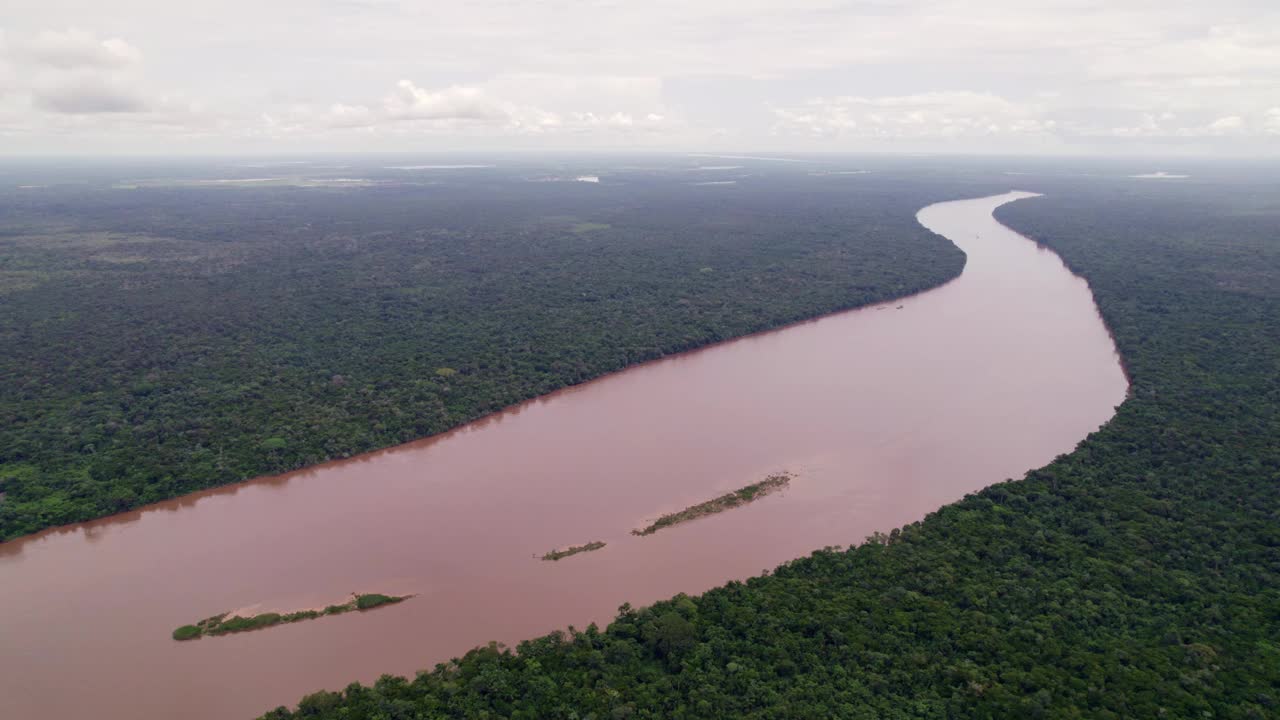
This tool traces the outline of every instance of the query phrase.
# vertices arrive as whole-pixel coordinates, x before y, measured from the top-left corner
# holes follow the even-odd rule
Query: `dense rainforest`
[[[1131,373],[1132,394],[1112,421],[1070,453],[1016,481],[1001,482],[914,523],[846,549],[826,548],[759,577],[640,609],[624,606],[609,627],[558,633],[521,643],[514,651],[490,645],[409,679],[386,676],[373,685],[308,695],[293,712],[280,707],[264,717],[381,720],[456,718],[1036,718],[1264,718],[1280,716],[1280,293],[1280,187],[1273,181],[1228,185],[1196,182],[1071,180],[1042,177],[1018,178],[1019,186],[1048,195],[1002,207],[997,216],[1058,252],[1091,286]]]
[[[707,343],[931,287],[959,274],[964,254],[916,225],[914,211],[934,198],[916,182],[902,179],[827,178],[795,172],[780,182],[757,176],[731,187],[697,186],[698,172],[633,170],[588,183],[537,172],[492,169],[410,174],[387,168],[370,184],[342,188],[347,178],[256,183],[257,168],[199,180],[210,168],[185,169],[168,179],[121,179],[105,171],[68,183],[65,172],[49,171],[48,184],[0,187],[0,347],[0,540],[120,511],[195,490],[301,467],[438,433],[511,404],[633,364]]]

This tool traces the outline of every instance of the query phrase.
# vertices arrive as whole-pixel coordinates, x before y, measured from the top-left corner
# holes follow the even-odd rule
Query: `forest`
[[[623,605],[612,624],[529,639],[513,649],[490,645],[409,678],[385,676],[373,684],[307,695],[296,708],[271,710],[265,719],[322,718],[377,720],[457,718],[949,718],[1266,718],[1280,716],[1280,365],[1280,191],[1275,182],[1226,185],[1030,178],[1019,183],[1046,196],[1001,207],[998,218],[1056,251],[1089,281],[1132,377],[1131,395],[1110,423],[1048,466],[978,492],[911,525],[797,559],[759,577],[638,609]]]
[[[424,184],[387,182],[373,187],[212,187],[191,181],[114,183],[104,174],[42,188],[0,192],[0,378],[0,540],[121,511],[204,488],[279,473],[436,434],[534,396],[667,354],[935,286],[959,274],[964,254],[916,225],[913,213],[930,199],[917,183],[889,179],[856,187],[801,175],[779,182],[761,179],[740,188],[700,188],[641,172],[616,183],[532,182],[524,175],[492,172],[474,178]]]

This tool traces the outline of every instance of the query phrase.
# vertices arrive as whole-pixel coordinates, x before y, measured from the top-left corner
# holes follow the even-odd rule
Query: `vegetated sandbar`
[[[663,515],[645,528],[632,530],[632,535],[643,536],[650,535],[664,528],[747,504],[787,486],[792,478],[788,472],[783,472],[714,499],[690,507],[678,512]]]
[[[189,625],[184,625],[174,630],[172,635],[175,640],[192,640],[205,635],[217,635],[254,630],[275,625],[308,620],[330,615],[335,615],[357,610],[362,611],[400,602],[413,596],[391,596],[378,593],[356,594],[346,603],[326,606],[323,610],[308,609],[287,613],[268,612],[249,617],[234,616],[228,617],[228,613],[222,613]]]
[[[545,561],[556,561],[580,553],[593,551],[605,547],[607,543],[600,541],[593,541],[586,544],[578,546],[572,546],[562,550],[553,550],[544,554],[541,559]]]

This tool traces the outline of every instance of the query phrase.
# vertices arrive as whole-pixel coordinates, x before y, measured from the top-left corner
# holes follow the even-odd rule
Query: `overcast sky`
[[[612,149],[1280,155],[1280,0],[420,0],[6,0],[0,18],[0,153],[184,153],[523,149]]]

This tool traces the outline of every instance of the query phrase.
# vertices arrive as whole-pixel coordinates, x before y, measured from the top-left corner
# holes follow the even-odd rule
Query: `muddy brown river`
[[[919,212],[920,223],[957,243],[969,256],[963,275],[947,285],[907,299],[831,316],[647,364],[520,405],[448,434],[373,454],[181,498],[133,512],[0,545],[0,717],[10,720],[45,718],[249,718],[312,691],[428,667],[493,639],[509,643],[573,624],[606,623],[623,601],[638,605],[749,576],[826,545],[847,545],[909,522],[982,487],[1043,465],[1107,421],[1126,394],[1126,379],[1084,279],[1071,275],[1057,256],[995,222],[991,210],[1026,193],[931,205]],[[418,595],[397,606],[179,644],[169,637],[175,627],[225,610],[292,610],[342,601],[354,590]],[[795,474],[789,488],[750,505],[642,537],[628,534],[654,516],[711,498],[783,470]],[[536,559],[549,549],[603,539],[609,546],[554,563]]]

